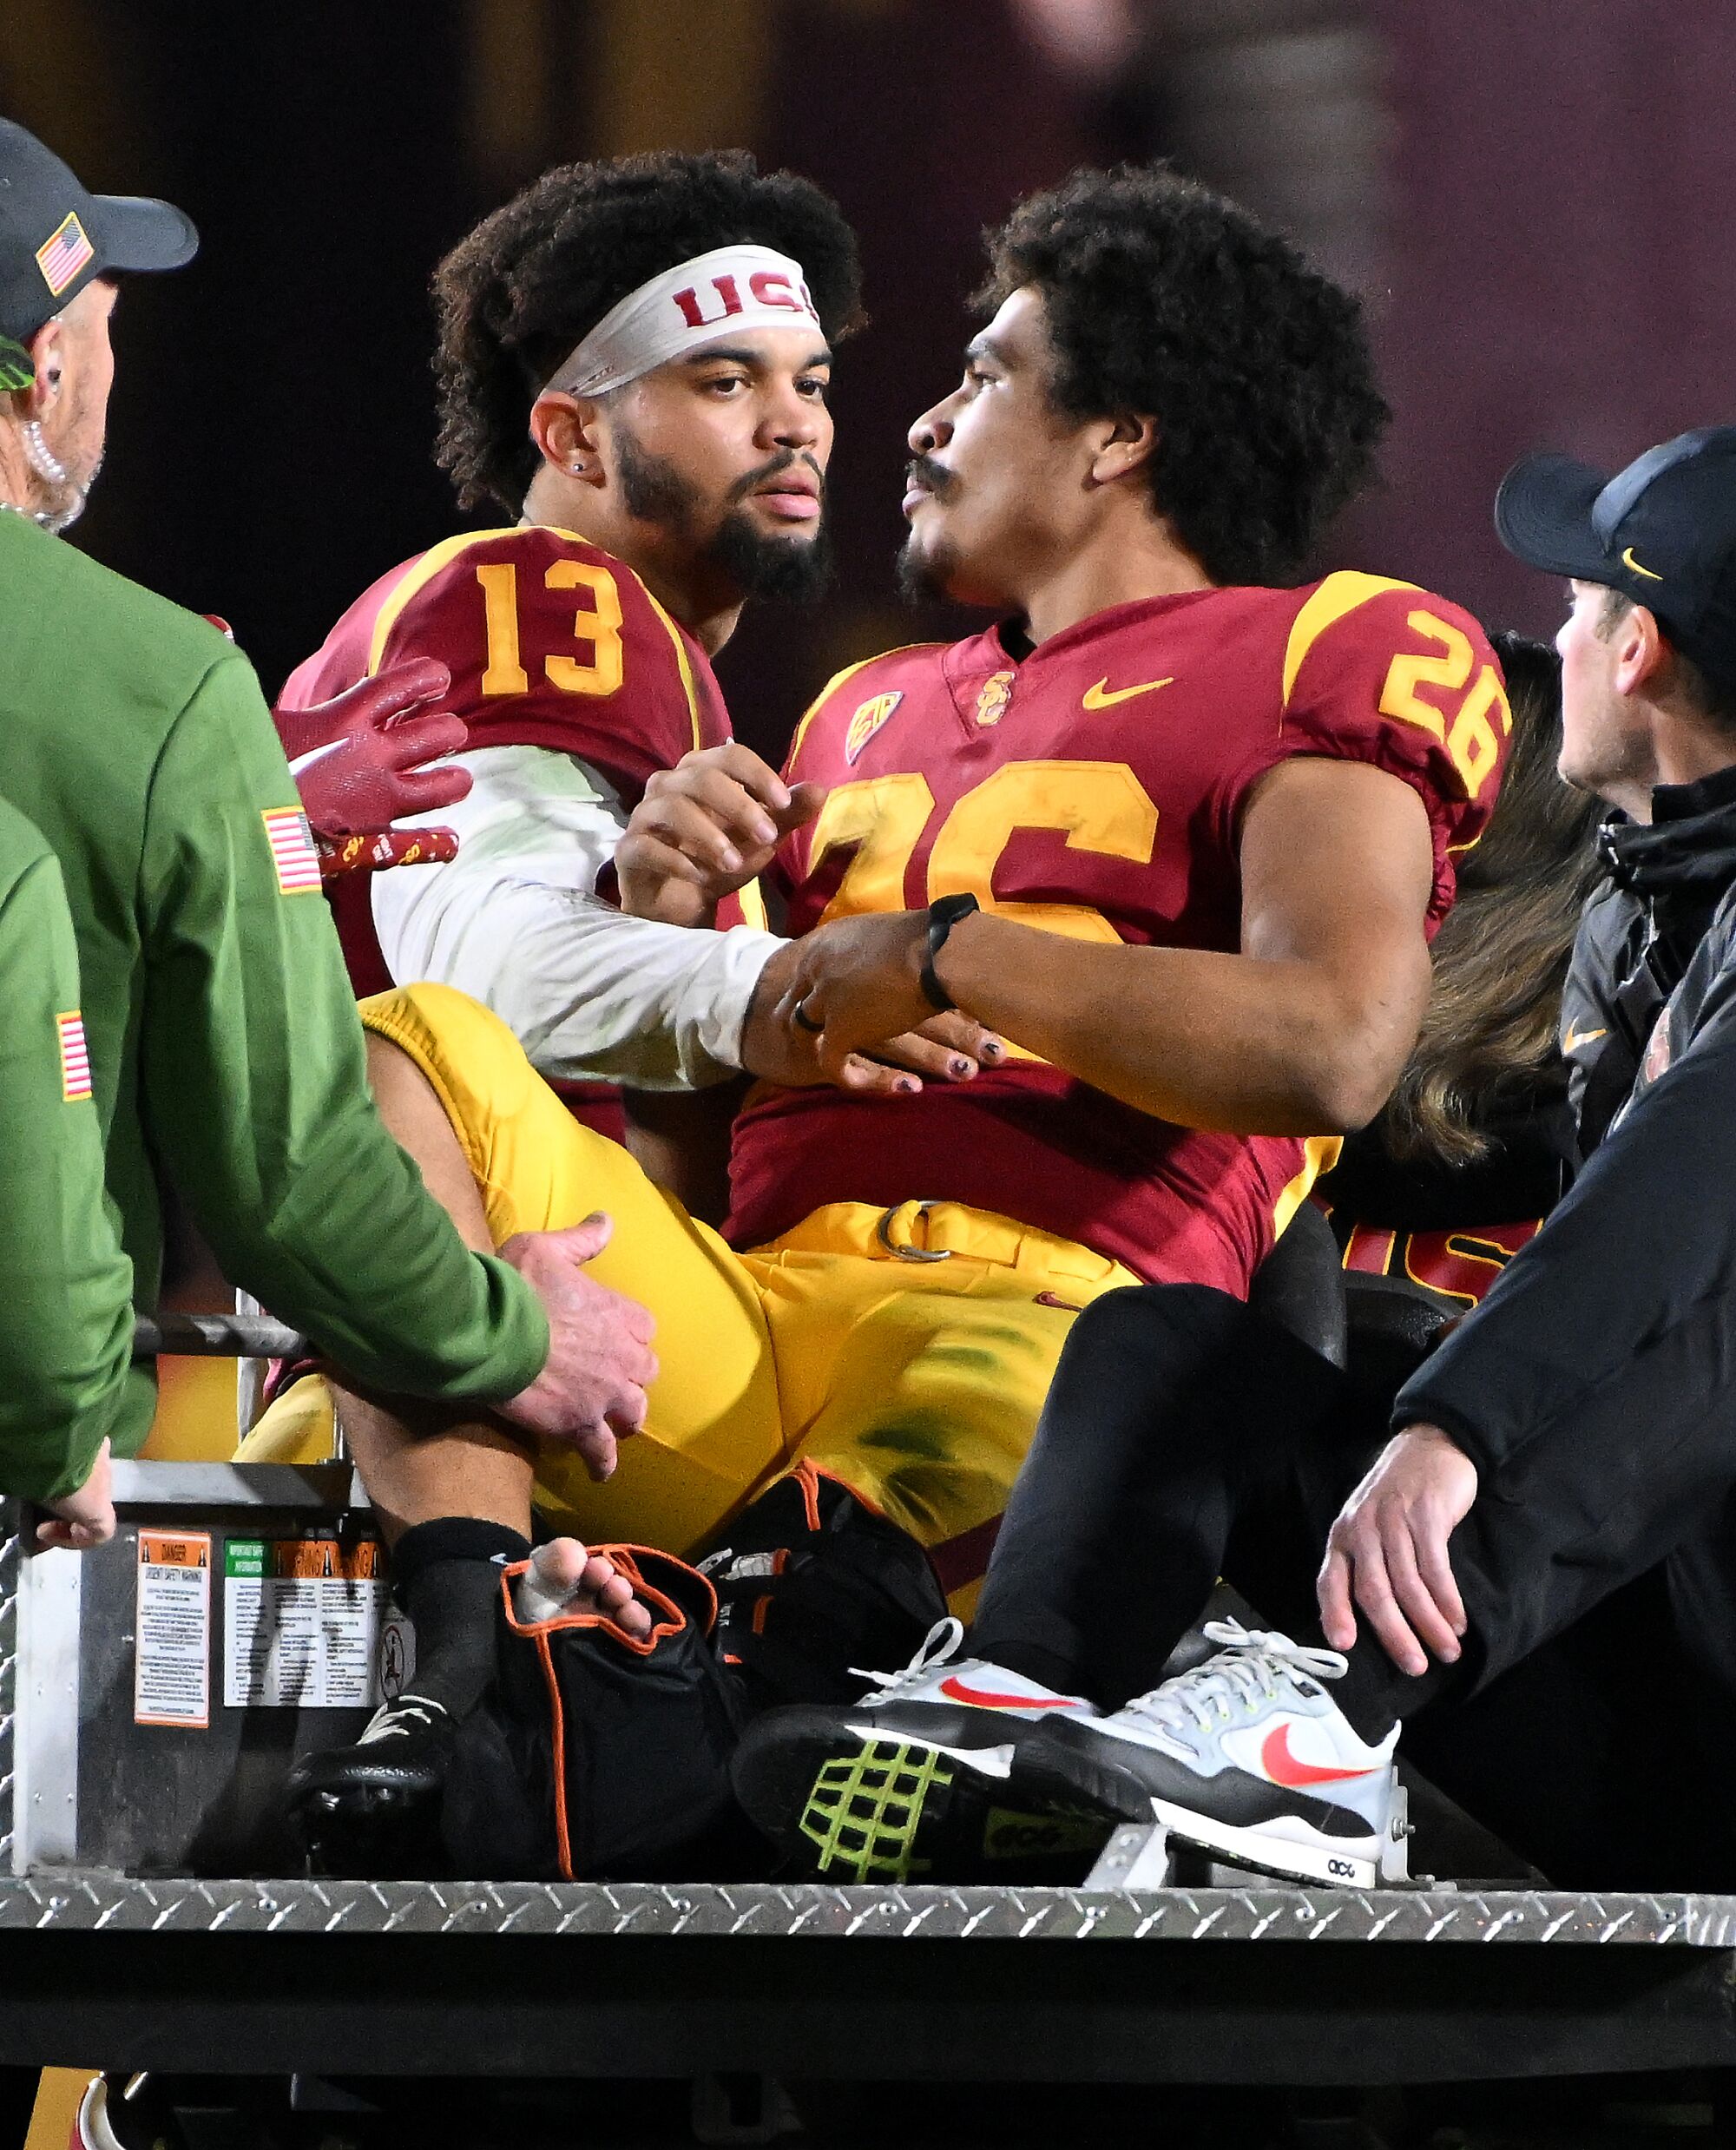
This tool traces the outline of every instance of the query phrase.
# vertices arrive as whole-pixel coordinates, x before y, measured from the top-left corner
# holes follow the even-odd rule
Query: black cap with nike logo
[[[1672,643],[1720,684],[1736,683],[1736,425],[1693,430],[1647,451],[1613,477],[1560,453],[1533,455],[1509,470],[1497,493],[1494,521],[1502,542],[1522,561],[1547,572],[1617,588],[1653,612]]]
[[[0,119],[0,387],[28,386],[30,377],[27,340],[94,279],[112,274],[171,270],[186,265],[198,250],[198,233],[188,217],[168,202],[144,197],[94,194],[85,188],[65,163],[17,123]]]

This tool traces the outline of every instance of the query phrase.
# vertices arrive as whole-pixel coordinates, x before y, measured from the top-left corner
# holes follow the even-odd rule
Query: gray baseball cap
[[[0,387],[26,386],[30,377],[24,342],[91,281],[104,275],[174,270],[190,261],[199,247],[198,232],[184,213],[160,199],[89,194],[65,163],[17,123],[0,119]]]

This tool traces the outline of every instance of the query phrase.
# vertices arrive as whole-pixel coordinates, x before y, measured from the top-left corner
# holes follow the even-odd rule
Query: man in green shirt
[[[133,1330],[132,1275],[103,1203],[103,1153],[82,1024],[76,948],[58,865],[44,838],[19,813],[0,800],[0,1212],[26,1258],[8,1264],[6,1317],[0,1324],[0,1487],[56,1509],[60,1520],[38,1526],[42,1541],[80,1549],[113,1535],[107,1469],[109,1430],[126,1385]]]
[[[299,801],[251,667],[216,629],[58,542],[101,464],[113,361],[108,333],[117,273],[173,268],[192,258],[197,236],[182,214],[163,202],[92,194],[24,129],[0,122],[0,792],[35,824],[57,858],[76,935],[92,1097],[105,1153],[106,1201],[141,1309],[155,1304],[162,1264],[161,1179],[172,1179],[229,1278],[300,1329],[363,1387],[491,1407],[516,1430],[576,1444],[599,1476],[612,1467],[615,1437],[642,1421],[650,1317],[582,1272],[607,1235],[607,1220],[510,1243],[500,1258],[467,1247],[378,1119],[366,1088],[362,1038]],[[20,1358],[36,1347],[22,1327],[17,1274],[34,1262],[29,1236],[13,1215],[0,1223],[0,1317]],[[153,1416],[152,1370],[128,1369],[107,1427],[115,1454],[135,1452]],[[3,1097],[5,1146],[26,1139]]]

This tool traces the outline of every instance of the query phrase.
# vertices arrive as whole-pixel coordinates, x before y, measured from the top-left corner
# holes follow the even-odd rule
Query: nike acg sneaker
[[[1407,1878],[1405,1803],[1396,1778],[1397,1724],[1377,1747],[1362,1740],[1322,1684],[1345,1675],[1344,1656],[1227,1620],[1205,1623],[1204,1637],[1221,1646],[1216,1654],[1109,1715],[1074,1717],[1044,1725],[1026,1762],[1049,1785],[1067,1784],[1077,1806],[1117,1823],[1159,1821],[1174,1839],[1226,1862],[1281,1877],[1364,1889]]]
[[[950,1617],[937,1623],[908,1667],[890,1674],[861,1673],[873,1686],[854,1704],[797,1706],[772,1711],[747,1727],[731,1772],[737,1797],[753,1820],[785,1853],[789,1872],[842,1883],[1069,1880],[1081,1878],[1112,1826],[1080,1801],[1069,1780],[1027,1765],[1031,1733],[1055,1714],[1092,1718],[1094,1706],[983,1660],[957,1658],[963,1628]]]

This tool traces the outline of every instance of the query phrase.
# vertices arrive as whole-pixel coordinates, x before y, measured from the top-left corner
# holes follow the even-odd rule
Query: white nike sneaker
[[[1046,1866],[1071,1871],[1101,1844],[1108,1826],[1084,1811],[1071,1789],[1021,1766],[1032,1732],[1055,1716],[1093,1718],[1095,1706],[984,1660],[955,1657],[964,1630],[950,1617],[937,1624],[908,1667],[892,1673],[862,1673],[873,1686],[853,1705],[806,1705],[773,1710],[748,1726],[733,1760],[736,1796],[757,1825],[787,1852],[792,1871],[837,1879],[898,1883],[927,1874],[948,1880],[1009,1878],[1015,1864],[1025,1879]]]
[[[1364,1744],[1319,1683],[1343,1677],[1349,1667],[1343,1655],[1226,1620],[1204,1624],[1206,1639],[1224,1646],[1217,1654],[1111,1714],[1045,1725],[1025,1765],[1069,1784],[1077,1802],[1119,1822],[1160,1821],[1178,1839],[1226,1861],[1281,1877],[1364,1889],[1408,1878],[1407,1825],[1394,1765],[1398,1726],[1377,1747]]]

